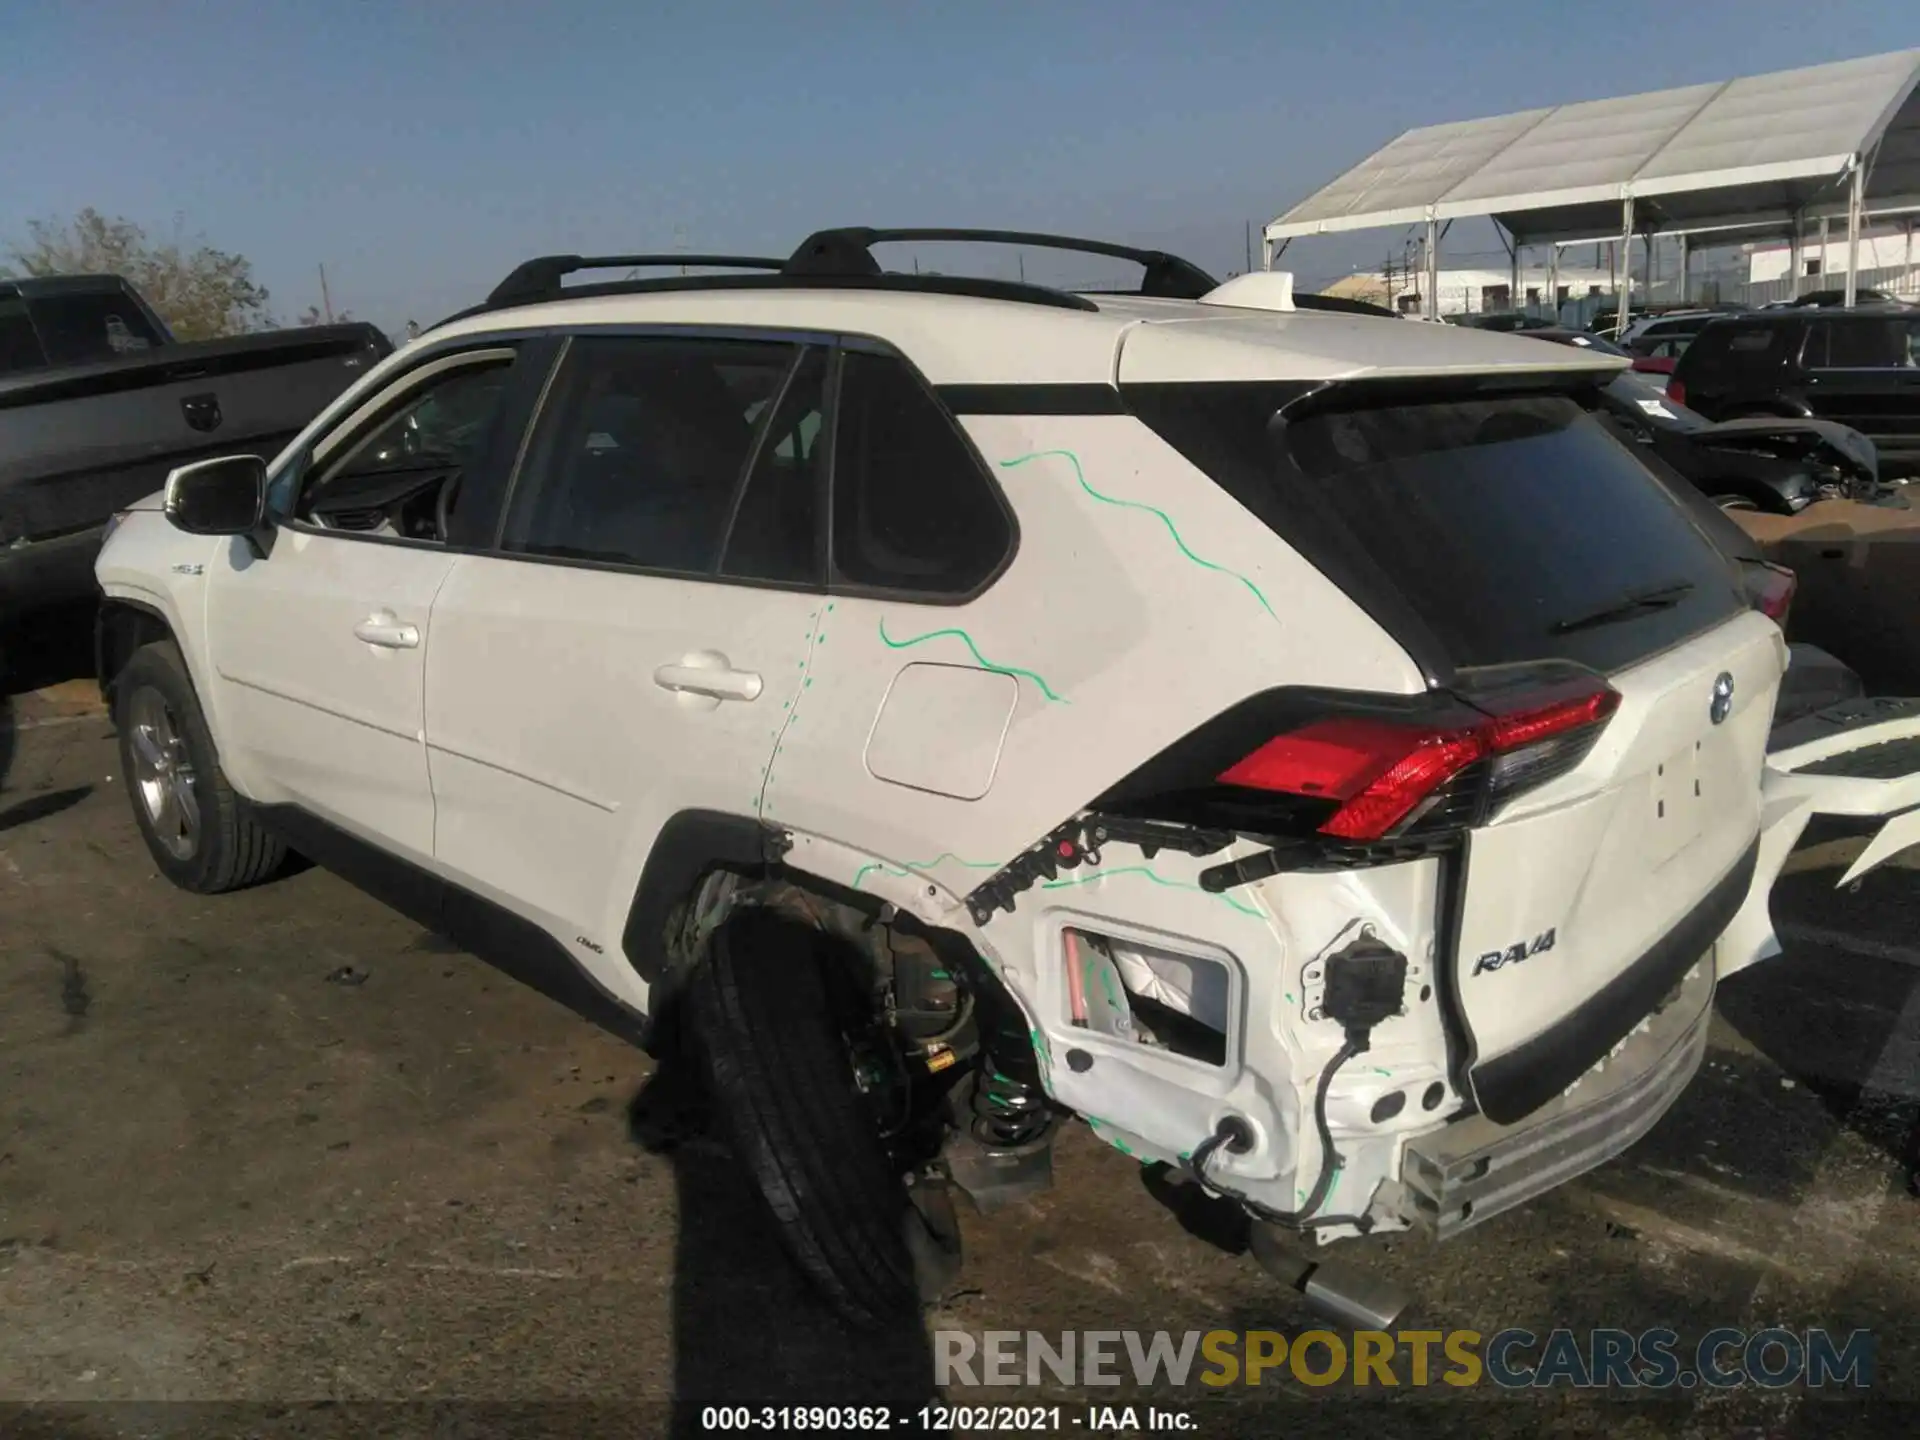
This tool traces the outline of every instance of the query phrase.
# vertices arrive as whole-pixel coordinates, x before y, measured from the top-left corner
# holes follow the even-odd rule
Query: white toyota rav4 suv
[[[1849,881],[1920,835],[1920,706],[1864,701],[1805,722],[1802,742],[1768,752],[1791,577],[1716,549],[1704,504],[1610,432],[1593,394],[1620,362],[1498,334],[1317,310],[1277,271],[1217,282],[1165,253],[1009,233],[843,230],[814,235],[791,257],[551,257],[521,265],[487,302],[391,355],[269,462],[245,455],[188,466],[118,524],[101,556],[100,654],[137,821],[162,872],[202,894],[268,879],[290,847],[612,1024],[704,1057],[718,1114],[801,1266],[850,1317],[900,1317],[954,1264],[953,1189],[988,1207],[1046,1184],[1056,1127],[1076,1115],[1111,1145],[1245,1206],[1260,1257],[1334,1312],[1381,1320],[1393,1305],[1318,1257],[1320,1242],[1411,1228],[1444,1238],[1618,1154],[1667,1110],[1700,1062],[1716,981],[1775,951],[1767,892],[1811,813],[1889,816]],[[995,239],[1138,261],[1138,291],[1074,295],[1033,285],[882,272],[874,243]],[[562,287],[578,270],[665,264],[726,272]]]

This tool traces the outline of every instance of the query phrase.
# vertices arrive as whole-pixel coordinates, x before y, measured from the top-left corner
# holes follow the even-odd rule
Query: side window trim
[[[1012,566],[1021,548],[1022,536],[1018,517],[990,463],[938,390],[914,362],[891,343],[874,336],[849,332],[837,336],[828,392],[830,434],[821,437],[831,443],[825,470],[829,497],[824,508],[823,543],[826,553],[823,569],[828,595],[896,601],[920,605],[953,607],[969,604],[990,590]],[[833,538],[837,533],[837,506],[840,491],[837,458],[845,356],[850,353],[870,354],[899,364],[923,390],[944,417],[1004,518],[1008,537],[999,561],[978,583],[966,592],[945,594],[902,587],[867,585],[845,578],[839,572],[833,558]]]
[[[547,414],[557,380],[562,374],[573,345],[574,333],[565,333],[549,338],[551,353],[538,389],[526,414],[521,422],[513,453],[498,500],[484,553],[498,557],[512,556],[505,548],[505,528],[534,436]]]
[[[1812,321],[1803,326],[1801,343],[1793,359],[1798,368],[1805,370],[1817,370],[1829,368],[1827,362],[1830,357],[1831,344],[1829,329],[1824,321]],[[1818,359],[1813,358],[1817,352]]]
[[[772,430],[807,358],[808,346],[795,346],[786,370],[776,390],[766,404],[763,419],[758,422],[740,472],[735,478],[724,525],[708,574],[716,579],[721,576],[729,547],[732,541],[742,505],[763,453],[772,440]]]

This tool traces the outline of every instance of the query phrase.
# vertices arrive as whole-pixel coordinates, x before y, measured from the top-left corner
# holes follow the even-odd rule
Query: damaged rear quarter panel
[[[1192,1149],[1229,1109],[1249,1119],[1261,1137],[1253,1151],[1221,1165],[1274,1206],[1292,1207],[1310,1084],[1342,1040],[1337,1026],[1304,1019],[1300,970],[1356,918],[1369,921],[1425,971],[1430,964],[1434,880],[1431,861],[1357,875],[1284,876],[1219,895],[1200,889],[1198,872],[1219,860],[1108,844],[1100,868],[1065,872],[1021,895],[1016,911],[976,926],[963,904],[966,894],[1152,755],[1250,694],[1291,684],[1410,694],[1425,687],[1414,662],[1356,604],[1144,425],[1125,416],[969,417],[965,427],[1018,519],[1019,552],[982,595],[953,606],[837,594],[825,609],[772,762],[761,813],[795,837],[789,863],[971,935],[1028,1013],[1051,1091],[1133,1152],[1171,1160]],[[1059,1006],[1059,932],[1070,920],[1229,955],[1240,980],[1230,1067],[1219,1071],[1163,1054],[1105,1049],[1083,1073],[1066,1066],[1064,1052],[1087,1043]],[[916,663],[968,667],[1013,678],[1019,688],[986,794],[970,799],[879,778],[868,769],[870,741],[895,678]],[[1382,1026],[1366,1064],[1353,1064],[1332,1097],[1336,1127],[1361,1127],[1381,1091],[1401,1082],[1422,1092],[1445,1075],[1444,1042],[1431,994],[1416,1013]],[[1379,1157],[1349,1155],[1338,1200],[1387,1173],[1395,1141],[1388,1137]],[[1445,1108],[1424,1112],[1417,1092],[1396,1124],[1422,1126],[1452,1107],[1451,1090]],[[1318,1164],[1318,1139],[1308,1139],[1306,1162]]]
[[[1292,683],[1408,694],[1424,687],[1414,663],[1360,608],[1147,428],[1124,416],[972,417],[966,428],[1017,517],[1020,544],[1011,565],[984,593],[959,605],[837,595],[824,612],[773,759],[761,811],[768,821],[850,847],[866,858],[827,879],[866,888],[885,876],[868,865],[919,872],[962,893],[1065,820],[1154,753],[1249,694]],[[878,778],[868,769],[868,745],[891,687],[905,666],[930,663],[1011,675],[1019,688],[986,794],[967,799]]]

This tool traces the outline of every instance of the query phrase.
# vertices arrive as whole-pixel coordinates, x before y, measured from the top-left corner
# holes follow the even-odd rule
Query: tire
[[[219,765],[212,738],[180,652],[170,640],[141,646],[130,658],[113,684],[113,714],[119,739],[120,762],[136,824],[159,871],[178,888],[197,894],[216,894],[256,884],[278,871],[287,856],[283,842],[268,833],[252,816],[246,803],[229,785]]]
[[[760,1191],[788,1253],[827,1301],[850,1323],[869,1329],[917,1318],[928,1267],[928,1225],[889,1160],[877,1126],[855,1085],[853,1068],[829,989],[825,939],[818,932],[763,910],[747,909],[727,921],[715,935],[710,953],[689,978],[686,996],[723,1132]],[[952,1240],[936,1231],[932,1250],[944,1250]]]
[[[1723,510],[1750,512],[1760,511],[1763,507],[1750,497],[1736,493],[1723,493],[1712,496],[1713,503]]]

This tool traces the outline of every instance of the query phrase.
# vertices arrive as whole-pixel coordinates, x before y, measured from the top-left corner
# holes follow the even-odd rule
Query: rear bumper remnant
[[[1524,1203],[1617,1156],[1651,1129],[1689,1084],[1705,1053],[1715,973],[1710,959],[1698,960],[1665,1004],[1569,1089],[1516,1124],[1502,1125],[1479,1113],[1407,1142],[1400,1178],[1410,1200],[1412,1225],[1437,1239],[1446,1239],[1494,1215]]]

